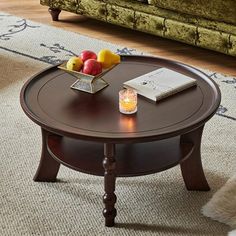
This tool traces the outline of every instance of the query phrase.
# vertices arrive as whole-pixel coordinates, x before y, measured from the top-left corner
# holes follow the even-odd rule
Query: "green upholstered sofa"
[[[183,42],[189,44],[221,52],[229,55],[236,56],[236,0],[40,0],[41,4],[49,7],[54,20],[58,20],[59,10],[63,10],[83,15],[110,23],[145,32],[155,35]]]

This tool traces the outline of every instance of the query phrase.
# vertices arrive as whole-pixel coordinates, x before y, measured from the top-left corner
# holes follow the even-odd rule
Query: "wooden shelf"
[[[185,143],[180,145],[179,137],[172,138],[159,141],[142,143],[126,144],[117,144],[116,147],[116,155],[115,155],[117,167],[117,177],[138,176],[159,172],[171,168],[187,158],[193,152],[193,145]],[[52,157],[62,164],[77,171],[95,175],[104,176],[104,170],[102,165],[104,156],[103,151],[103,143],[98,143],[87,141],[83,141],[70,138],[52,135],[48,137],[48,150]]]

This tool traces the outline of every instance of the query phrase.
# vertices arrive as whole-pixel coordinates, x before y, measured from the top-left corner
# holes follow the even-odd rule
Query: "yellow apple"
[[[83,65],[83,62],[81,58],[79,57],[71,57],[68,61],[66,65],[66,67],[68,70],[79,71],[80,71]]]

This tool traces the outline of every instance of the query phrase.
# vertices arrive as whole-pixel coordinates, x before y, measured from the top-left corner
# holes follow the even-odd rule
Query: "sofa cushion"
[[[149,4],[166,9],[174,10],[180,12],[202,17],[209,19],[226,22],[227,23],[232,23],[236,25],[236,0],[148,0]]]

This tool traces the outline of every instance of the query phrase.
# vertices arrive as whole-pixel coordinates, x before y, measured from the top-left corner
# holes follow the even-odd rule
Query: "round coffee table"
[[[55,66],[45,70],[31,78],[23,87],[21,93],[21,105],[27,116],[41,127],[42,133],[42,151],[40,163],[34,179],[36,181],[55,181],[59,168],[61,164],[78,171],[95,175],[104,176],[104,186],[105,192],[103,199],[105,206],[103,212],[106,226],[113,226],[116,213],[115,204],[116,200],[115,189],[115,183],[116,177],[125,176],[139,176],[159,172],[180,164],[183,178],[188,190],[195,190],[208,191],[209,187],[202,168],[200,151],[201,139],[204,125],[215,113],[220,103],[220,92],[217,85],[205,74],[194,68],[177,62],[159,58],[140,56],[121,56],[121,63],[106,74],[104,78],[109,84],[109,86],[95,94],[72,90],[70,87],[76,80],[73,76],[59,69]],[[119,112],[118,92],[122,89],[123,82],[149,72],[160,67],[166,67],[197,79],[197,86],[186,90],[156,103],[142,97],[138,97],[138,112],[133,115],[124,115]]]

